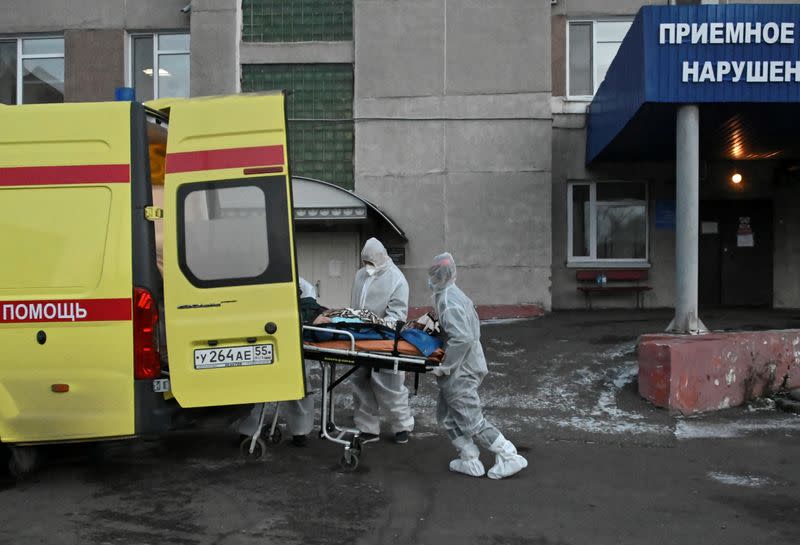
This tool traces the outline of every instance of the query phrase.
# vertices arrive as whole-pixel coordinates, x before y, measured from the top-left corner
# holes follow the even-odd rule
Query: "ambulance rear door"
[[[300,399],[305,392],[293,234],[291,186],[288,167],[284,93],[263,95],[241,95],[180,100],[170,105],[164,200],[164,247],[165,313],[170,382],[173,394],[183,408]]]

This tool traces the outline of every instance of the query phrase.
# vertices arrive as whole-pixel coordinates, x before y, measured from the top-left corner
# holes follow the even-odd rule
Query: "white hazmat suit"
[[[414,422],[408,402],[409,392],[405,385],[405,372],[393,373],[389,370],[372,371],[367,368],[361,368],[353,374],[352,380],[354,399],[354,421],[357,428],[363,433],[378,435],[380,431],[380,413],[388,420],[391,433],[409,432],[413,430]],[[384,246],[375,238],[371,238],[365,243],[361,256],[366,265],[357,271],[351,294],[351,308],[367,309],[388,321],[391,326],[395,321],[407,319],[409,290],[407,281],[402,273],[390,259]]]
[[[479,458],[479,450],[472,438],[495,454],[495,464],[488,472],[489,478],[498,479],[510,476],[527,467],[527,460],[518,454],[514,445],[503,436],[498,429],[484,418],[478,393],[478,389],[488,371],[480,339],[480,322],[473,303],[455,284],[456,276],[456,265],[451,255],[447,253],[437,256],[429,270],[429,287],[434,291],[433,304],[445,341],[445,356],[440,368],[434,369],[440,391],[438,403],[437,418],[440,425],[444,426],[459,455],[449,466],[452,471],[478,477],[484,475],[485,469]]]
[[[303,399],[284,402],[280,405],[286,417],[288,431],[293,436],[305,436],[313,430],[313,418],[314,400],[312,396],[307,394]],[[261,414],[261,405],[256,403],[247,417],[243,418],[239,424],[238,429],[240,434],[251,436],[255,433]],[[316,299],[317,295],[314,286],[304,278],[300,277],[298,283],[300,290],[300,298],[312,298]],[[306,374],[305,381],[308,387],[309,381],[307,371],[309,362],[305,363]]]

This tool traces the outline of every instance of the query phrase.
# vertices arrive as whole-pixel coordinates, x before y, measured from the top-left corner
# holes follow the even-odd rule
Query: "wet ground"
[[[485,323],[482,334],[491,371],[482,389],[486,412],[531,461],[528,470],[504,482],[465,477],[446,471],[453,451],[435,425],[435,387],[430,377],[423,377],[419,395],[412,399],[418,426],[408,445],[396,445],[387,439],[367,447],[357,473],[343,472],[339,467],[340,447],[314,438],[302,449],[285,442],[271,448],[261,462],[247,463],[237,456],[236,434],[226,428],[233,416],[229,411],[204,415],[191,427],[161,439],[128,441],[105,446],[101,452],[81,445],[52,450],[47,464],[28,480],[18,483],[0,476],[0,543],[115,544],[332,544],[351,543],[560,545],[565,544],[749,544],[797,542],[800,524],[800,416],[776,411],[769,401],[692,418],[674,417],[637,397],[634,345],[639,334],[661,331],[671,317],[667,311],[558,312],[533,321]],[[711,329],[758,329],[800,327],[800,313],[722,311],[704,313],[703,318]],[[345,419],[350,400],[344,387],[338,403]]]

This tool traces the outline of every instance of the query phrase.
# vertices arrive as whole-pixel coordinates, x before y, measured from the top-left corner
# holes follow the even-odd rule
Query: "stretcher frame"
[[[440,365],[440,361],[422,356],[399,354],[397,348],[403,323],[399,322],[397,326],[392,353],[359,350],[356,346],[355,336],[349,331],[339,329],[304,325],[302,330],[320,332],[348,338],[350,345],[350,349],[328,348],[311,343],[303,342],[304,359],[319,361],[322,368],[320,437],[343,446],[343,454],[339,464],[345,469],[351,471],[356,469],[363,454],[363,444],[360,431],[355,428],[338,426],[334,419],[335,395],[334,389],[361,368],[368,368],[372,370],[390,370],[394,373],[401,371],[414,373],[414,394],[419,388],[419,375],[427,372]],[[353,367],[337,378],[336,376],[336,365],[348,365]]]

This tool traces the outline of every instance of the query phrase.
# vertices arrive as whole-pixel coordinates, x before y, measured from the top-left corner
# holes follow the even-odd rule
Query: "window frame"
[[[649,185],[646,181],[638,180],[576,180],[567,182],[567,264],[627,264],[643,266],[649,266],[650,224]],[[644,206],[645,214],[645,258],[597,258],[597,185],[604,183],[623,183],[644,185],[644,200],[616,201],[602,201],[602,206],[622,206],[635,204]],[[574,238],[573,188],[577,186],[588,186],[590,190],[589,205],[589,256],[574,256]]]
[[[135,70],[134,59],[134,40],[138,37],[150,37],[153,41],[153,100],[160,99],[160,77],[159,73],[160,65],[159,60],[161,55],[169,55],[184,54],[188,55],[191,64],[191,34],[188,30],[171,30],[154,32],[138,31],[128,33],[126,62],[127,60],[127,67],[125,77],[127,86],[135,89],[135,77],[133,71]],[[185,35],[189,37],[190,44],[189,49],[183,50],[163,50],[159,49],[159,36],[164,36],[166,35]],[[191,93],[191,67],[190,69],[188,86],[189,94]]]
[[[597,64],[595,61],[595,53],[598,43],[597,38],[596,25],[599,23],[617,23],[624,22],[633,23],[633,17],[621,17],[615,18],[590,19],[568,19],[566,22],[566,43],[565,66],[566,82],[565,95],[568,100],[585,101],[591,101],[596,93],[601,82],[597,82]],[[592,95],[574,95],[570,93],[570,34],[572,24],[591,24],[591,71],[593,91]]]
[[[286,174],[268,176],[234,179],[222,179],[204,182],[183,183],[177,189],[175,209],[178,252],[178,265],[185,278],[195,287],[203,289],[268,284],[291,282],[295,276],[291,258],[292,251],[291,240],[293,228],[287,205],[288,198]],[[264,193],[265,201],[267,236],[267,266],[264,272],[257,276],[250,277],[228,278],[205,280],[196,276],[189,266],[187,260],[187,248],[185,218],[186,200],[191,193],[207,190],[233,188],[238,187],[256,187]],[[288,230],[287,237],[280,236]]]
[[[62,52],[60,55],[51,53],[37,54],[23,54],[23,42],[27,40],[56,39],[61,39],[64,43],[64,38],[63,34],[45,34],[41,35],[30,35],[12,36],[6,37],[0,36],[0,41],[5,42],[15,42],[16,46],[16,80],[15,84],[16,94],[16,105],[23,105],[23,93],[24,89],[23,84],[23,65],[25,60],[34,59],[61,59],[65,64],[65,47],[62,47]],[[41,104],[35,102],[30,104]],[[62,90],[62,98],[64,93]]]

